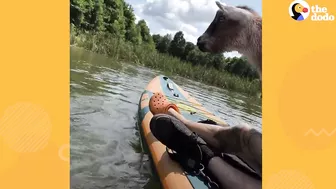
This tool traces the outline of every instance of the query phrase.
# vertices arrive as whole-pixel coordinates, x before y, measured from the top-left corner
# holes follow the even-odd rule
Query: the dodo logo
[[[302,21],[308,18],[310,12],[310,8],[308,3],[302,0],[296,0],[292,2],[289,7],[289,13],[292,18],[297,21]]]
[[[314,5],[310,7],[308,3],[306,1],[302,0],[296,0],[292,2],[289,7],[289,13],[292,18],[297,21],[301,21],[306,20],[309,16],[310,15],[311,20],[314,21],[332,21],[335,19],[334,15],[328,13],[328,11],[327,7],[323,7],[318,5]]]

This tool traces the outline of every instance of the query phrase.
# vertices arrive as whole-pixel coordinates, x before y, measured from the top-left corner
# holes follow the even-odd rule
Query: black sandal
[[[206,167],[211,158],[215,156],[214,152],[208,147],[206,142],[200,137],[195,133],[190,130],[179,120],[172,116],[165,114],[158,114],[154,115],[150,122],[150,127],[151,131],[155,138],[156,138],[169,149],[174,151],[181,156],[188,158],[188,164],[192,164],[197,165],[201,163]]]

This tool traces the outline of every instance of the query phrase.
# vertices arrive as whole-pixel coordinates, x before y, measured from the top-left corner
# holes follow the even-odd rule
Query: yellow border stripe
[[[69,1],[50,1],[34,0],[32,1],[2,1],[0,8],[0,21],[1,25],[0,36],[1,46],[0,55],[0,89],[1,93],[0,108],[0,188],[4,188],[65,189],[70,187],[69,160],[69,117],[70,113],[69,88]]]
[[[310,189],[314,188],[323,189],[334,189],[336,185],[334,169],[336,171],[336,126],[335,122],[336,92],[336,76],[335,72],[336,68],[335,60],[336,50],[336,21],[330,22],[315,22],[309,19],[299,22],[292,19],[289,14],[289,7],[291,0],[284,1],[263,1],[263,164],[263,188],[272,189]],[[336,16],[336,2],[329,0],[306,0],[310,7],[317,4],[321,7],[327,7],[329,14]]]

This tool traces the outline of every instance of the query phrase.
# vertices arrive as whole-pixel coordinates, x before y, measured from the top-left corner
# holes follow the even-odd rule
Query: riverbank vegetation
[[[177,75],[220,87],[254,96],[259,94],[261,88],[257,73],[251,66],[249,66],[246,59],[242,57],[227,58],[220,54],[203,53],[191,42],[185,41],[183,32],[179,31],[173,36],[169,34],[163,36],[158,34],[150,35],[150,30],[145,20],[136,21],[132,6],[121,0],[70,0],[70,21],[71,27],[70,44],[84,48],[91,51],[107,55],[113,58],[127,62],[138,64],[163,71],[168,75]]]

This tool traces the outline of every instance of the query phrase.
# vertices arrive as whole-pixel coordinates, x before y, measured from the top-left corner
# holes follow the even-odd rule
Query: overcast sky
[[[170,32],[173,36],[178,31],[183,31],[185,39],[195,44],[197,39],[206,29],[213,19],[218,8],[215,3],[215,0],[125,0],[133,6],[137,20],[141,19],[145,19],[150,29],[151,33],[164,35]],[[262,0],[220,0],[223,2],[233,5],[248,5],[261,15],[262,7]],[[225,53],[225,56],[239,56],[238,52],[231,52],[229,53]]]

